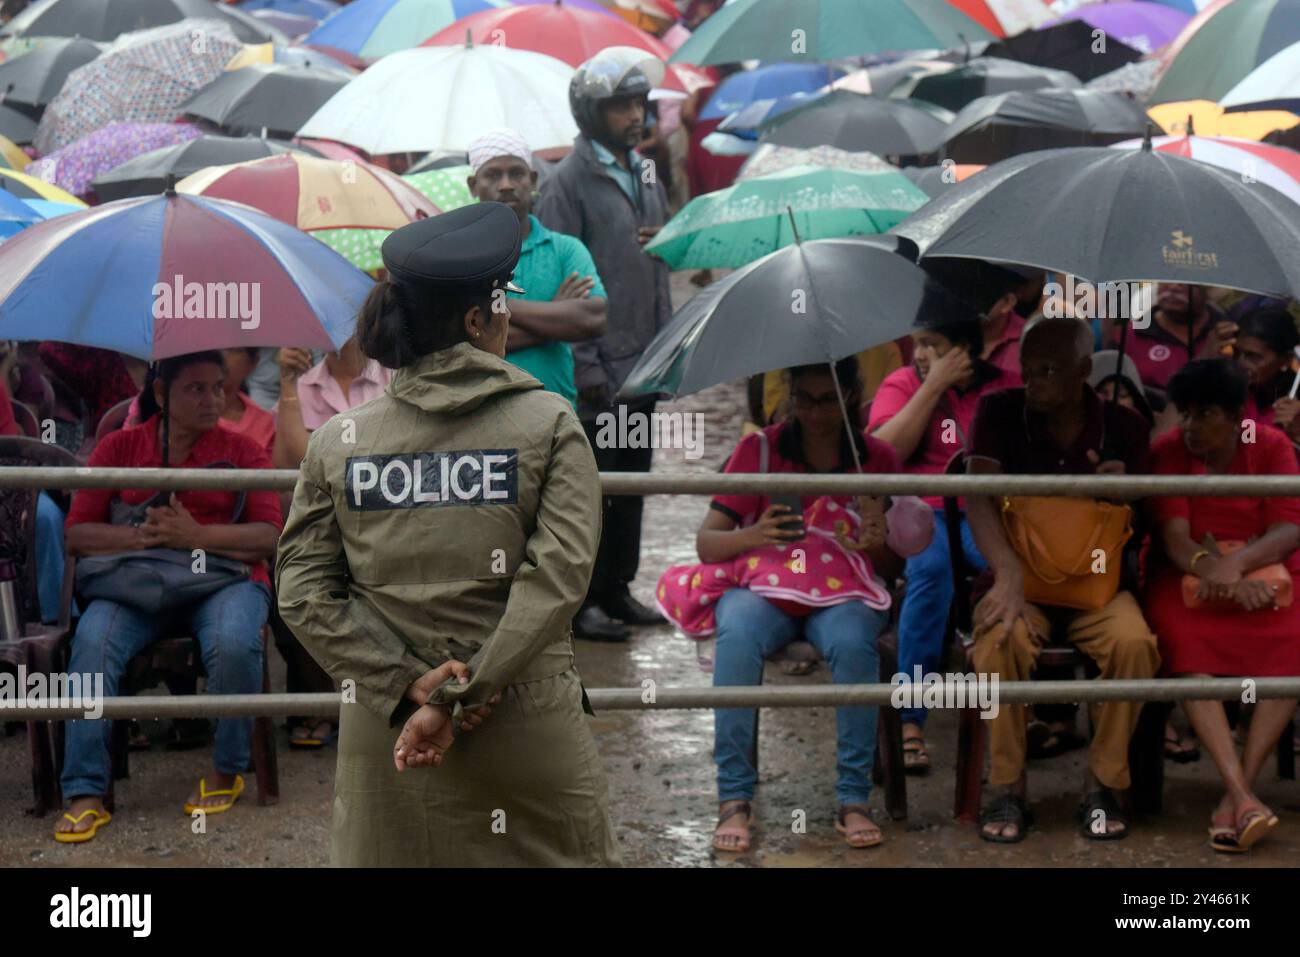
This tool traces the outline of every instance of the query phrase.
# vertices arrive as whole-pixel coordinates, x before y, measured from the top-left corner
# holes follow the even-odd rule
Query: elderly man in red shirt
[[[282,523],[277,492],[249,491],[240,512],[235,492],[201,491],[171,493],[166,503],[148,509],[146,521],[137,526],[110,523],[110,503],[116,498],[128,505],[141,505],[152,497],[144,490],[85,489],[76,493],[66,524],[68,550],[77,556],[99,556],[152,548],[170,548],[234,559],[250,566],[249,575],[188,605],[160,615],[140,610],[124,594],[121,601],[99,598],[88,602],[73,639],[70,674],[103,674],[103,694],[113,697],[129,661],[164,635],[164,629],[179,624],[199,639],[210,694],[246,694],[259,692],[262,678],[261,630],[270,609],[270,580],[265,562],[273,557]],[[225,401],[223,357],[219,352],[200,352],[163,361],[143,396],[143,424],[113,433],[100,443],[88,462],[91,467],[162,467],[163,417],[157,410],[168,393],[168,466],[198,468],[221,463],[244,469],[272,467],[268,454],[254,439],[217,427]],[[54,831],[56,840],[67,843],[89,840],[111,819],[102,802],[110,782],[109,721],[76,720],[68,722],[62,789],[71,806]],[[222,719],[217,725],[213,767],[192,792],[185,809],[216,813],[231,808],[243,789],[242,772],[249,764],[252,718]]]

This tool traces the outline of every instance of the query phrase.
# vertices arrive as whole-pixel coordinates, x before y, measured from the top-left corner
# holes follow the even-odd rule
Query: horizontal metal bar
[[[644,688],[612,688],[587,690],[593,709],[615,711],[709,709],[726,707],[763,708],[891,705],[900,687],[893,684],[823,685],[774,685],[655,689],[653,696]],[[1248,681],[1254,698],[1300,698],[1300,677],[1268,677],[1264,678],[1202,678],[1065,681],[998,682],[994,698],[999,705],[1010,704],[1123,701],[1241,700]],[[338,714],[341,706],[339,694],[202,695],[113,697],[101,699],[102,719],[130,718],[231,717]],[[64,702],[53,708],[0,700],[0,721],[61,720],[84,717],[85,707]]]
[[[616,472],[599,474],[604,492],[609,495],[802,493],[807,494],[1020,495],[1091,496],[1119,499],[1133,499],[1156,495],[1199,496],[1300,497],[1300,476],[1124,476],[1006,475],[963,476],[900,474],[826,475],[751,473]],[[292,490],[299,473],[295,470],[254,470],[4,467],[0,469],[0,488],[72,489],[95,488],[169,490]]]

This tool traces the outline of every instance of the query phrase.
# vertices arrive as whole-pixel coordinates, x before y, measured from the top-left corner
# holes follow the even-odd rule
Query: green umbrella
[[[927,202],[927,196],[897,171],[866,172],[803,165],[740,181],[729,188],[696,197],[662,228],[646,249],[676,269],[699,268],[738,268],[795,241],[794,228],[802,240],[873,235],[889,230]]]
[[[430,170],[421,173],[407,174],[403,178],[445,212],[476,202],[469,190],[466,181],[473,171],[469,164]]]
[[[1151,96],[1151,104],[1194,100],[1219,101],[1257,67],[1292,43],[1300,42],[1300,0],[1235,0],[1214,11],[1198,28],[1194,20],[1172,46],[1175,52]]]
[[[715,12],[674,52],[669,61],[705,65],[731,63],[752,59],[809,62],[910,50],[959,47],[971,42],[995,40],[983,27],[945,0],[735,0]]]

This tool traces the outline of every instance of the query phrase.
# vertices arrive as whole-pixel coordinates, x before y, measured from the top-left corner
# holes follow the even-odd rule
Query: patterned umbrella
[[[16,170],[0,169],[0,189],[26,200],[44,200],[75,205],[79,207],[87,206],[83,201],[55,185]]]
[[[26,171],[75,195],[84,196],[90,193],[92,179],[142,154],[199,137],[203,132],[191,123],[111,123],[106,126],[30,164]]]
[[[0,338],[53,340],[105,348],[151,361],[207,349],[292,345],[329,350],[340,348],[354,330],[356,312],[373,283],[329,248],[297,230],[245,205],[173,193],[118,201],[35,224],[0,246]]]
[[[177,106],[198,90],[220,76],[226,63],[243,48],[228,26],[216,20],[186,20],[175,24],[122,35],[100,58],[72,72],[61,92],[47,107],[35,139],[36,149],[47,155],[115,121],[146,123],[167,123],[177,117]]]
[[[472,166],[460,165],[404,175],[403,179],[408,182],[444,212],[477,202],[468,189],[467,180],[472,173]]]
[[[205,169],[182,180],[177,186],[179,192],[241,202],[318,237],[358,267],[368,271],[382,267],[379,247],[392,230],[424,216],[437,215],[441,210],[400,177],[372,164],[339,162],[296,154],[284,155]]]

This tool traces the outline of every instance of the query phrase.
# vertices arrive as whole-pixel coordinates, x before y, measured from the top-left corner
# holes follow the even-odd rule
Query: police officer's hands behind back
[[[424,705],[405,723],[394,748],[394,758],[397,769],[402,771],[409,767],[435,767],[440,764],[444,753],[454,741],[449,706],[424,704],[428,697],[434,690],[453,678],[460,684],[469,683],[469,665],[455,660],[449,661],[427,672],[411,684],[406,696]],[[475,729],[491,712],[491,706],[499,702],[500,698],[498,694],[490,697],[487,704],[477,709],[464,709],[461,728],[466,731]]]

